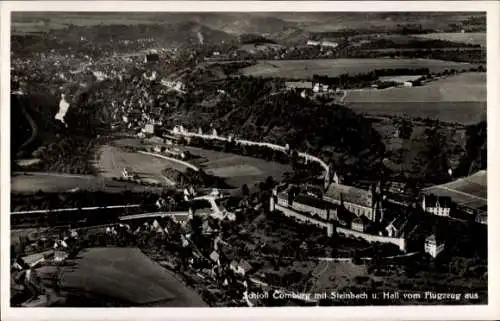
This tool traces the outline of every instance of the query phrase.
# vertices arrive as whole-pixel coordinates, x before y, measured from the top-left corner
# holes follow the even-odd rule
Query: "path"
[[[30,144],[34,141],[38,134],[38,128],[35,122],[31,116],[26,110],[23,104],[19,104],[21,109],[21,111],[29,123],[32,129],[30,137],[22,144],[19,150],[21,150]]]

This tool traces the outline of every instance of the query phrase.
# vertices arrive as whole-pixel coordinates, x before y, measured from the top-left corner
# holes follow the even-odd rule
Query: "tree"
[[[448,172],[449,166],[447,145],[446,140],[439,127],[439,124],[435,124],[433,127],[426,129],[423,140],[424,140],[425,145],[421,151],[414,160],[412,169],[419,179],[423,179],[427,182],[437,184],[448,182],[450,178]]]
[[[242,193],[242,194],[244,197],[248,197],[250,193],[249,189],[247,184],[243,184],[241,189]]]

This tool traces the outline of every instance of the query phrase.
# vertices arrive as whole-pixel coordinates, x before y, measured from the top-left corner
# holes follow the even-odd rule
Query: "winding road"
[[[38,134],[38,128],[35,122],[31,116],[26,110],[26,109],[22,103],[20,103],[19,106],[21,110],[22,113],[29,123],[31,127],[31,134],[29,138],[22,144],[19,150],[23,150],[23,149],[34,141]]]

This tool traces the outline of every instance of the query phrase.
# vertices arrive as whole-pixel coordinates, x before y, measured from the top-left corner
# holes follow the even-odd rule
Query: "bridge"
[[[82,211],[89,211],[107,209],[131,208],[137,208],[141,206],[138,204],[133,204],[131,205],[118,205],[106,206],[84,207],[67,208],[51,209],[41,210],[37,210],[15,211],[10,213],[13,215],[25,215],[30,214],[59,213],[63,212]]]

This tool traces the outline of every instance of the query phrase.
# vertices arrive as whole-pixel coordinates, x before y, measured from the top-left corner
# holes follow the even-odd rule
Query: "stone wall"
[[[336,227],[336,232],[341,235],[348,237],[362,238],[363,239],[370,243],[375,242],[386,243],[390,243],[394,244],[399,247],[402,252],[406,251],[406,242],[404,238],[395,238],[383,236],[374,235],[360,232],[340,227]]]

